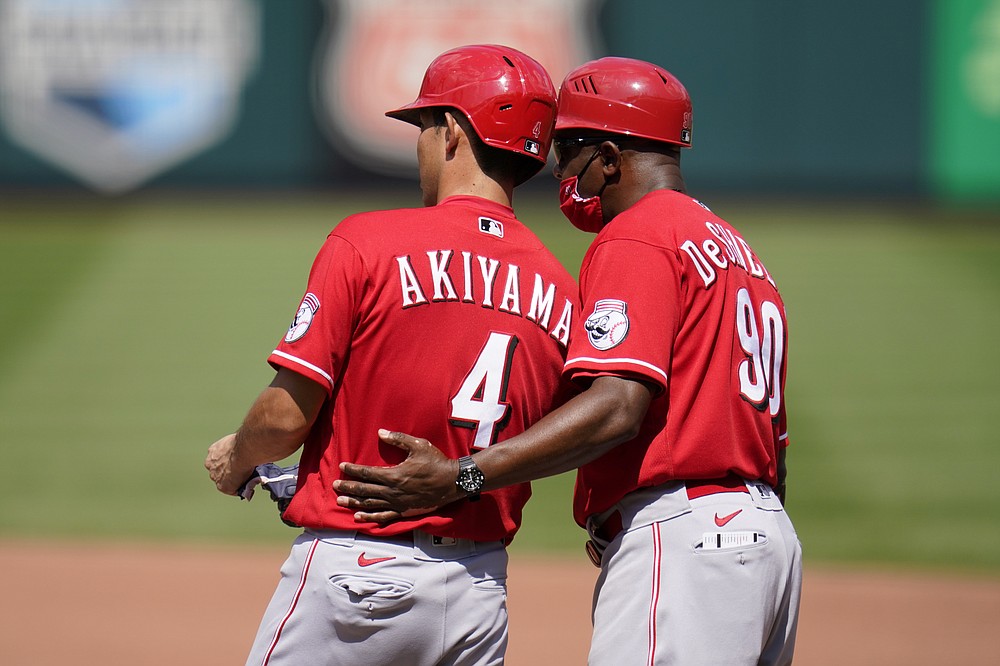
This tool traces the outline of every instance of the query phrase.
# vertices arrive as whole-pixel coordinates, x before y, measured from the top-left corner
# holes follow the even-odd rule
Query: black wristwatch
[[[469,501],[477,501],[480,497],[480,493],[485,480],[485,477],[474,461],[471,456],[465,456],[459,459],[459,471],[456,478],[456,485],[466,493]]]

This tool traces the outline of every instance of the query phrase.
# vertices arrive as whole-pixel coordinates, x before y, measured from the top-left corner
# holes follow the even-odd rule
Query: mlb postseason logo
[[[568,71],[593,57],[596,50],[594,34],[596,0],[520,0],[513,9],[509,4],[471,0],[327,0],[328,23],[319,58],[317,112],[333,146],[344,150],[344,156],[367,169],[395,175],[413,175],[417,163],[413,147],[417,136],[412,126],[384,117],[385,112],[415,100],[426,68],[439,54],[458,46],[472,44],[501,44],[523,51],[543,64],[557,86]],[[540,142],[526,138],[523,151],[539,156],[541,152]]]
[[[16,143],[100,191],[115,193],[130,190],[170,167],[216,143],[230,131],[236,119],[240,92],[257,59],[260,27],[254,0],[0,0],[0,123]]]

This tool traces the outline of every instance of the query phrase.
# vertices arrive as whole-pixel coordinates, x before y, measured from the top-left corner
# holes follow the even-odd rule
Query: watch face
[[[465,491],[470,493],[477,492],[481,487],[484,480],[484,476],[477,468],[463,469],[459,474],[457,481],[459,486]]]
[[[475,501],[479,499],[479,495],[485,480],[485,476],[469,455],[459,459],[459,471],[456,478],[456,485],[468,495],[469,501]]]

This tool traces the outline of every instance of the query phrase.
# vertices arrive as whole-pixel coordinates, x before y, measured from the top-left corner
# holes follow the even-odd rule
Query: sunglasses
[[[567,155],[569,151],[575,148],[578,150],[583,147],[589,145],[596,145],[608,140],[619,144],[625,137],[613,135],[606,136],[596,136],[576,138],[557,138],[553,139],[553,149],[557,160],[561,162],[563,157]]]

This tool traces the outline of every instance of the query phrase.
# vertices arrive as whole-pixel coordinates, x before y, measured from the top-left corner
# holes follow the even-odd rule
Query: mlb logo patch
[[[504,238],[504,232],[502,222],[485,217],[479,217],[479,229],[480,231],[494,236],[498,238]]]
[[[525,141],[524,149],[525,151],[534,155],[540,155],[540,144],[537,142],[529,139]]]

